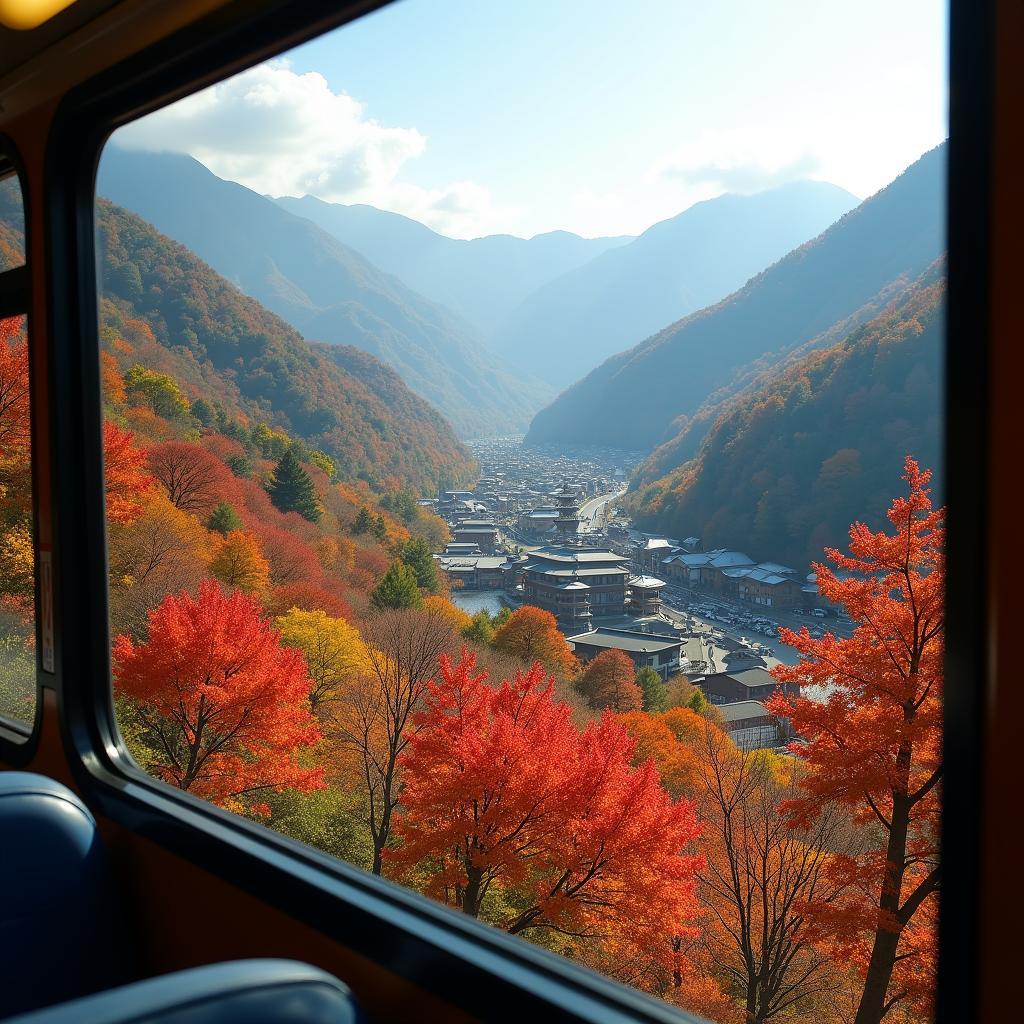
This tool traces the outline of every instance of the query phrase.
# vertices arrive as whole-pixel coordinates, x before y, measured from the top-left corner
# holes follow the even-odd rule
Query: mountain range
[[[828,182],[799,181],[751,195],[727,194],[694,205],[673,218],[656,223],[629,244],[611,249],[584,265],[545,284],[516,309],[495,338],[498,350],[523,361],[554,386],[565,387],[613,354],[621,352],[688,313],[719,301],[773,262],[825,229],[858,203],[852,194]]]
[[[493,336],[524,299],[546,283],[590,261],[609,250],[632,242],[632,236],[587,239],[566,231],[553,231],[525,239],[507,235],[493,235],[467,240],[449,238],[408,217],[367,205],[330,203],[309,195],[300,198],[282,197],[274,200],[283,208],[314,223],[388,273],[393,274],[422,295],[459,313],[486,337]]]
[[[837,324],[849,329],[877,314],[898,290],[922,274],[944,251],[945,143],[921,157],[889,185],[850,212],[816,238],[796,248],[724,300],[677,321],[646,340],[606,360],[534,417],[526,442],[607,444],[649,450],[676,438],[699,409],[745,386],[754,374],[782,364],[788,355],[817,339],[834,341]],[[692,447],[679,449],[677,465],[694,453]]]
[[[190,156],[130,151],[111,145],[105,149],[98,177],[98,193],[135,213],[196,254],[212,268],[312,340],[357,346],[393,367],[408,386],[439,409],[462,437],[521,430],[551,391],[525,371],[514,371],[490,352],[466,322],[446,308],[429,301],[305,218],[299,217],[241,185],[218,178]]]

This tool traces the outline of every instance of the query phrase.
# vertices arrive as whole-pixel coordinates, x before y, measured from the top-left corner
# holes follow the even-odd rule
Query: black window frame
[[[0,715],[0,760],[18,768],[27,765],[33,757],[37,748],[43,711],[42,628],[38,612],[40,606],[40,573],[38,488],[39,456],[35,443],[37,404],[34,398],[35,362],[31,330],[31,246],[29,189],[21,154],[8,134],[0,132],[0,181],[13,176],[18,182],[21,197],[24,225],[24,263],[0,272],[0,319],[18,316],[25,316],[28,345],[30,391],[31,485],[35,590],[34,597],[34,628],[36,640],[35,665],[35,700],[32,723]]]
[[[93,205],[97,160],[111,130],[383,5],[377,0],[348,3],[308,0],[298,12],[282,0],[236,1],[86,83],[64,98],[51,131],[45,169],[50,391],[49,420],[53,458],[56,687],[67,756],[79,787],[98,812],[208,869],[457,1006],[500,1020],[541,1012],[545,1020],[679,1021],[679,1011],[412,893],[148,778],[131,763],[118,738],[111,701]],[[980,837],[980,767],[985,670],[985,463],[988,323],[987,294],[991,97],[992,14],[987,4],[956,0],[950,4],[949,295],[946,348],[945,476],[949,498],[949,558],[943,855],[946,877],[976,880]],[[939,1021],[969,1018],[975,1009],[977,911],[973,889],[961,883],[944,889],[940,921]]]

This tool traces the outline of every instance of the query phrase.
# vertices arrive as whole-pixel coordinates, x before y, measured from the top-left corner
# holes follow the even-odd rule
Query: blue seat
[[[356,1024],[361,1018],[348,989],[332,976],[309,965],[293,961],[268,959],[239,961],[196,968],[146,980],[14,1018],[4,1024]]]
[[[246,1024],[353,1024],[361,1018],[349,990],[333,976],[306,964],[284,960],[248,960],[205,966],[125,985],[137,975],[130,957],[130,935],[119,909],[111,871],[92,815],[74,792],[44,775],[0,771],[0,981],[0,1017],[8,1024]]]
[[[133,978],[126,955],[125,934],[107,858],[91,813],[71,790],[46,776],[6,770],[0,776],[0,1016],[17,1013],[104,989]]]

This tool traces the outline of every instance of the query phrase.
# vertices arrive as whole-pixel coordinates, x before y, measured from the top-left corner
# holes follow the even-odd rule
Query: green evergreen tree
[[[213,426],[214,418],[214,411],[209,402],[202,398],[198,398],[191,404],[191,414],[202,426],[207,427]]]
[[[401,609],[418,607],[423,600],[413,570],[400,560],[396,559],[371,595],[371,604],[378,609]]]
[[[232,506],[226,502],[221,502],[212,512],[207,522],[207,528],[225,535],[235,530],[243,529],[244,523]]]
[[[386,521],[382,514],[378,514],[374,522],[373,529],[374,536],[380,541],[384,541],[387,536],[387,528]]]
[[[697,689],[687,704],[689,708],[699,714],[705,714],[711,705],[701,690]]]
[[[415,497],[411,491],[407,489],[402,490],[386,495],[380,501],[381,506],[406,523],[409,523],[416,519],[418,510]]]
[[[473,615],[471,624],[464,629],[462,634],[465,639],[475,642],[483,646],[490,646],[494,636],[494,629],[491,618],[486,609],[482,609]]]
[[[414,571],[419,588],[431,594],[437,594],[440,589],[440,582],[436,563],[425,540],[417,537],[400,544],[396,553],[398,558]]]
[[[312,481],[300,463],[298,457],[292,449],[288,448],[281,457],[275,469],[268,491],[273,504],[283,512],[295,511],[311,522],[317,522],[322,515]]]
[[[253,471],[253,467],[247,456],[235,454],[228,457],[226,461],[233,474],[238,477],[246,479],[250,479]]]
[[[363,534],[371,530],[373,524],[373,520],[369,509],[365,506],[361,507],[353,525],[352,530],[353,534]]]
[[[636,675],[636,682],[643,692],[643,711],[650,713],[660,713],[668,710],[668,697],[665,685],[657,671],[650,666],[643,666]]]

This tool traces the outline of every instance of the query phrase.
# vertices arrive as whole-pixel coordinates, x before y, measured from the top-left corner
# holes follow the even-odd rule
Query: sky
[[[270,195],[313,195],[330,202],[369,204],[413,217],[442,233],[461,239],[502,232],[526,238],[550,230],[569,230],[587,237],[637,233],[697,202],[728,191],[754,192],[803,177],[830,181],[865,199],[947,135],[946,4],[937,0],[536,0],[401,0],[364,18],[121,129],[115,137],[122,146],[188,152],[218,174]]]

